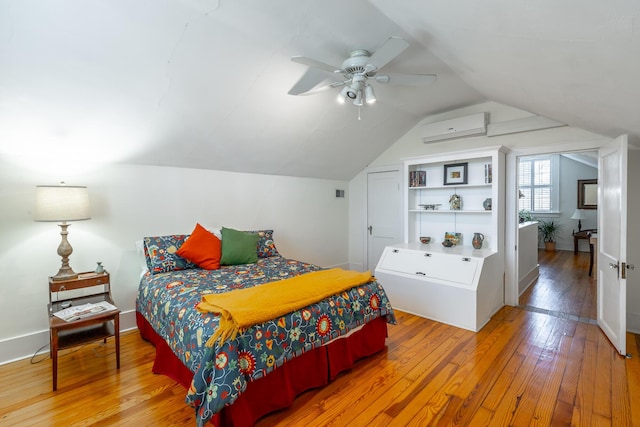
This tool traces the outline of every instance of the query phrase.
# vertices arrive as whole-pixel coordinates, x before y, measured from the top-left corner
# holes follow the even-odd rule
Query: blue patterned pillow
[[[247,231],[245,232],[256,234],[260,237],[257,244],[257,252],[258,258],[265,258],[279,255],[278,251],[275,245],[273,238],[273,230],[255,230],[251,231]]]
[[[151,274],[196,268],[198,268],[196,264],[192,263],[176,254],[176,252],[184,242],[189,235],[168,235],[166,236],[152,236],[144,238],[145,254]]]

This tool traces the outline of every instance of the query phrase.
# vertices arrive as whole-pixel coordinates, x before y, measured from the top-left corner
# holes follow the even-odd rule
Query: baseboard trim
[[[2,365],[32,357],[37,354],[45,354],[49,352],[49,329],[6,339],[0,341],[0,365]],[[135,310],[129,310],[120,313],[120,331],[122,332],[137,328],[135,318]]]
[[[519,280],[519,289],[521,289],[518,296],[521,296],[533,283],[539,276],[539,265],[536,265],[533,269],[529,271],[526,275]]]

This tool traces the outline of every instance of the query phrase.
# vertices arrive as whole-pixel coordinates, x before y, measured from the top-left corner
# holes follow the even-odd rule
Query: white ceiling
[[[78,160],[98,156],[118,162],[340,179],[350,179],[426,115],[492,100],[613,138],[623,132],[639,137],[640,65],[640,2],[615,0],[515,1],[439,0],[331,0],[327,1],[265,0],[0,0],[0,156],[41,155],[52,160],[61,155]],[[438,82],[425,87],[375,86],[379,104],[362,109],[359,121],[357,107],[335,103],[338,89],[309,96],[287,96],[287,92],[308,69],[288,59],[296,54],[338,65],[356,47],[374,51],[391,35],[405,37],[412,46],[385,67],[385,72],[438,74]]]

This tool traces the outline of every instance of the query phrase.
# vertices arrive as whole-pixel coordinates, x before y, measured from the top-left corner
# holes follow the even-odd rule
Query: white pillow
[[[218,239],[222,240],[221,227],[209,227],[205,225],[202,226],[214,235],[219,238]]]
[[[144,240],[139,240],[135,242],[135,243],[138,260],[140,264],[141,270],[141,277],[149,271],[148,268],[144,252]]]

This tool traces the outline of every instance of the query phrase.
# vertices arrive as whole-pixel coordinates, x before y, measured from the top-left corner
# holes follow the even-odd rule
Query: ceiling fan
[[[343,87],[338,97],[339,102],[344,103],[347,99],[352,100],[354,106],[361,106],[375,103],[377,99],[371,82],[386,84],[421,85],[434,82],[437,78],[435,74],[377,74],[383,67],[409,47],[409,43],[402,38],[393,35],[378,49],[372,53],[364,49],[353,50],[348,58],[338,67],[310,58],[299,56],[292,57],[291,61],[330,73],[335,77],[341,75],[341,80],[316,88],[316,86],[326,77],[319,73],[307,73],[287,92],[292,95],[309,95],[333,88]]]

